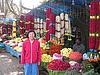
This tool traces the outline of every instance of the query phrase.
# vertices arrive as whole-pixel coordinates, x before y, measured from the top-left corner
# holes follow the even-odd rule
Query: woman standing
[[[41,55],[40,45],[39,41],[35,39],[36,34],[35,33],[34,31],[29,31],[27,37],[29,38],[25,41],[24,42],[22,47],[21,60],[21,64],[24,64],[24,67],[25,75],[38,75],[38,66],[40,65]]]

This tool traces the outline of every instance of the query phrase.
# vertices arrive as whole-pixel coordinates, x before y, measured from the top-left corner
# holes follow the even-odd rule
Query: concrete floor
[[[0,50],[0,75],[24,75],[23,70],[23,65],[19,64],[19,62],[18,58],[14,57],[13,57],[8,53],[3,50]]]

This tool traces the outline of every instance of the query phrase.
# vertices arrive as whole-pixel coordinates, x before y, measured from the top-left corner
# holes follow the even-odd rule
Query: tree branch
[[[9,2],[8,4],[8,0],[5,0],[6,4],[7,4],[8,8],[10,11],[11,12],[15,15],[18,16],[18,14],[13,11],[10,7]]]

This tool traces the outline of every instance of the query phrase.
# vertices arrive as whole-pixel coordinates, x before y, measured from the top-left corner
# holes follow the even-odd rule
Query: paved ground
[[[0,49],[0,75],[24,75],[23,72],[23,68],[21,64],[19,64],[19,62],[18,58],[14,57],[13,57],[8,53],[7,53],[3,50]]]

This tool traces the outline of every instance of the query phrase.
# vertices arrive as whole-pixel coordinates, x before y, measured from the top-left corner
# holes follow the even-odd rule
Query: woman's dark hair
[[[35,31],[31,30],[27,32],[26,37],[28,38],[29,33],[33,32],[35,37],[36,37],[36,35]]]

